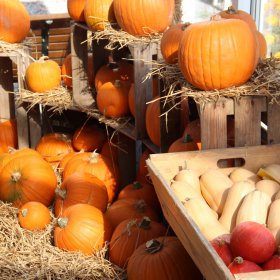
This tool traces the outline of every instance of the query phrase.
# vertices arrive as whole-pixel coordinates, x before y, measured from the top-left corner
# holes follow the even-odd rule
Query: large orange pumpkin
[[[57,178],[51,166],[41,158],[36,156],[20,156],[13,159],[4,165],[0,172],[0,199],[7,202],[13,203],[14,206],[19,207],[30,201],[37,201],[42,203],[47,206],[51,204],[53,200],[57,183]]]
[[[167,231],[165,227],[160,223],[155,221],[151,221],[148,217],[144,217],[140,219],[129,219],[125,220],[118,225],[115,229],[112,235],[109,245],[109,255],[110,261],[120,267],[125,268],[131,255],[140,245],[153,238],[156,238],[165,235]]]
[[[113,0],[115,15],[118,23],[121,28],[128,33],[135,35],[146,36],[153,33],[160,33],[164,31],[171,23],[173,18],[174,8],[174,0],[144,0],[140,1],[122,0]]]
[[[20,1],[16,0],[0,0],[0,36],[1,40],[11,43],[20,43],[28,35],[30,28],[30,17],[28,12],[24,5]]]
[[[180,40],[184,31],[190,24],[191,23],[178,23],[173,25],[168,29],[164,32],[160,42],[160,47],[162,55],[166,63],[173,64],[177,63],[178,61],[178,49]]]
[[[199,89],[206,90],[222,89],[233,86],[239,86],[246,82],[251,76],[255,69],[256,63],[257,48],[256,43],[256,38],[249,26],[244,21],[237,19],[223,19],[219,16],[213,16],[211,20],[192,24],[185,30],[179,45],[178,57],[179,59],[179,66],[184,76],[188,82]]]
[[[84,12],[84,8],[86,0],[67,0],[67,6],[68,12],[71,18],[76,21],[81,22],[85,22]]]
[[[111,118],[115,118],[127,116],[130,112],[129,108],[128,99],[129,86],[125,83],[119,80],[114,81],[116,82],[108,82],[104,84],[99,88],[97,92],[97,96],[96,100],[98,109],[99,109],[100,113],[107,117]]]
[[[39,202],[34,201],[30,201],[21,206],[19,210],[18,217],[19,222],[22,228],[24,228],[30,230],[41,230],[45,229],[48,224],[50,223],[51,219],[51,214],[49,208],[48,208],[43,204]]]
[[[61,187],[56,189],[55,204],[54,211],[56,216],[60,216],[65,210],[72,205],[80,203],[88,204],[94,206],[103,212],[107,209],[108,197],[107,191],[106,187],[103,182],[98,179],[97,177],[90,174],[84,173],[75,173],[70,175],[67,179],[63,181]]]
[[[126,81],[129,83],[133,82],[134,78],[133,76],[134,71],[133,64],[127,62],[122,60],[121,59],[120,61],[109,63],[100,67],[96,73],[94,80],[96,92],[104,83],[109,82],[114,82],[115,80],[119,80]]]
[[[105,131],[101,129],[96,126],[87,125],[83,125],[83,126],[79,128],[75,131],[73,136],[72,143],[73,147],[78,151],[91,152],[95,150],[101,150],[101,149],[103,145],[106,140],[106,135]]]
[[[61,80],[61,70],[58,64],[58,63],[53,60],[49,59],[45,61],[46,57],[42,57],[37,61],[35,61],[30,64],[29,65],[26,70],[25,76],[25,80],[27,85],[27,88],[31,91],[41,93],[55,88],[60,86]]]
[[[85,19],[86,23],[91,29],[95,31],[100,30],[104,30],[106,26],[107,25],[116,22],[114,14],[113,5],[113,0],[105,0],[101,1],[97,0],[86,0],[84,11]]]
[[[110,225],[106,219],[101,211],[95,207],[87,204],[75,204],[66,209],[62,215],[58,220],[57,226],[55,227],[54,236],[54,243],[58,248],[69,251],[78,251],[82,252],[87,255],[95,253],[103,248],[105,242],[110,240],[111,234],[111,230]]]
[[[105,185],[107,189],[108,195],[108,201],[111,202],[115,196],[118,189],[119,183],[119,171],[117,166],[112,166],[111,160],[95,152],[91,153],[86,151],[85,153],[81,153],[76,155],[71,159],[69,160],[64,169],[63,174],[63,178],[64,180],[72,174],[76,172],[84,172],[89,173],[95,176],[102,181]]]
[[[0,147],[3,153],[4,152],[8,152],[8,147],[17,148],[18,142],[17,135],[17,131],[16,120],[1,120],[0,118]]]
[[[162,236],[155,239],[147,241],[138,247],[131,256],[128,263],[127,271],[128,279],[131,280],[168,280],[172,279],[181,280],[189,279],[202,280],[203,277],[198,269],[177,237],[171,236]]]

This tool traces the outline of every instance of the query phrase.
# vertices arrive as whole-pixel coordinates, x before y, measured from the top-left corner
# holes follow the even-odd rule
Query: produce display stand
[[[171,181],[181,168],[184,167],[186,162],[189,169],[195,170],[200,174],[209,169],[217,169],[219,160],[236,159],[241,159],[244,163],[243,167],[255,172],[263,165],[273,163],[280,164],[280,144],[274,144],[270,145],[266,145],[236,148],[212,149],[196,152],[197,151],[174,153],[167,153],[150,155],[150,159],[147,160],[147,166],[164,214],[166,219],[201,272],[206,280],[230,280],[237,279],[276,280],[280,280],[280,270],[265,271],[232,275],[226,266],[192,219],[180,201],[170,187]],[[232,169],[231,167],[222,169],[227,175]]]

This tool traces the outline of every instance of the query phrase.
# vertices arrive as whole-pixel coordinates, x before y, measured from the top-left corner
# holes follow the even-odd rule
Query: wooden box
[[[187,164],[189,169],[197,170],[199,174],[211,168],[218,168],[222,160],[241,158],[244,163],[243,167],[255,172],[263,165],[274,163],[280,164],[280,144],[274,144],[272,145],[266,145],[236,148],[216,149],[211,149],[206,151],[157,154],[152,154],[147,161],[147,166],[162,208],[165,217],[203,275],[208,280],[224,280],[243,279],[250,280],[254,279],[263,280],[280,280],[280,270],[258,272],[239,274],[233,276],[194,222],[183,205],[175,195],[170,187],[170,183],[179,170]],[[227,167],[222,170],[228,174],[233,169]]]

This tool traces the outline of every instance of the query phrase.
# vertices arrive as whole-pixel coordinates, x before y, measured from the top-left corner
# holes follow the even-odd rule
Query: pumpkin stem
[[[151,254],[153,254],[161,250],[162,248],[162,243],[161,243],[158,241],[153,239],[146,242],[146,251]]]
[[[237,14],[237,12],[236,8],[232,5],[228,7],[227,12],[229,14]]]
[[[139,221],[138,227],[141,228],[146,229],[150,229],[151,227],[150,225],[151,221],[149,217],[145,216],[145,218],[144,216],[140,222]]]
[[[16,183],[20,180],[21,176],[21,173],[17,171],[18,172],[15,172],[11,174],[11,178],[12,182]]]
[[[132,186],[133,184],[133,188],[134,190],[141,189],[143,187],[141,183],[142,182],[137,181],[133,182]]]
[[[225,240],[221,238],[218,238],[217,240],[218,246],[222,247],[223,246],[226,244]]]
[[[217,15],[212,16],[210,19],[212,21],[217,21],[222,20],[222,17],[221,16],[217,14]]]
[[[234,262],[238,264],[242,264],[244,260],[243,259],[243,258],[239,256],[235,258],[234,257]]]
[[[28,213],[28,209],[25,208],[21,210],[21,213],[23,217],[26,217]]]
[[[64,200],[65,200],[67,192],[66,190],[62,190],[61,188],[56,188],[55,191],[55,193],[59,196]]]
[[[90,163],[97,163],[98,161],[99,153],[96,152],[96,150],[94,150],[89,157],[88,160]]]
[[[189,26],[192,24],[189,22],[185,22],[187,23],[183,23],[181,29],[183,31]]]
[[[49,57],[47,56],[41,56],[38,61],[39,62],[44,62],[44,61],[49,59]]]
[[[186,133],[182,138],[182,143],[184,143],[184,144],[192,142],[193,140],[190,134]]]
[[[142,199],[138,201],[134,206],[137,211],[141,213],[145,211],[146,206],[146,202]]]
[[[60,228],[65,228],[67,226],[68,222],[68,218],[64,217],[66,218],[58,218],[58,221],[57,222]]]

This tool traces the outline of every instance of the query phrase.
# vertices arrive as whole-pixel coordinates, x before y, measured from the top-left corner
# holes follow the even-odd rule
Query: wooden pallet
[[[148,169],[162,208],[164,216],[203,275],[208,280],[225,280],[244,279],[248,280],[252,279],[261,280],[280,280],[280,270],[266,271],[251,273],[238,274],[234,277],[221,259],[189,215],[186,209],[170,187],[171,181],[181,168],[185,166],[186,160],[189,169],[196,170],[200,175],[209,169],[217,169],[219,161],[225,159],[243,159],[244,164],[243,167],[255,172],[263,165],[274,163],[280,164],[280,144],[273,145],[267,145],[237,148],[215,149],[200,151],[173,153],[168,153],[151,155],[147,163]],[[222,170],[227,174],[233,169],[231,168],[223,168]]]

